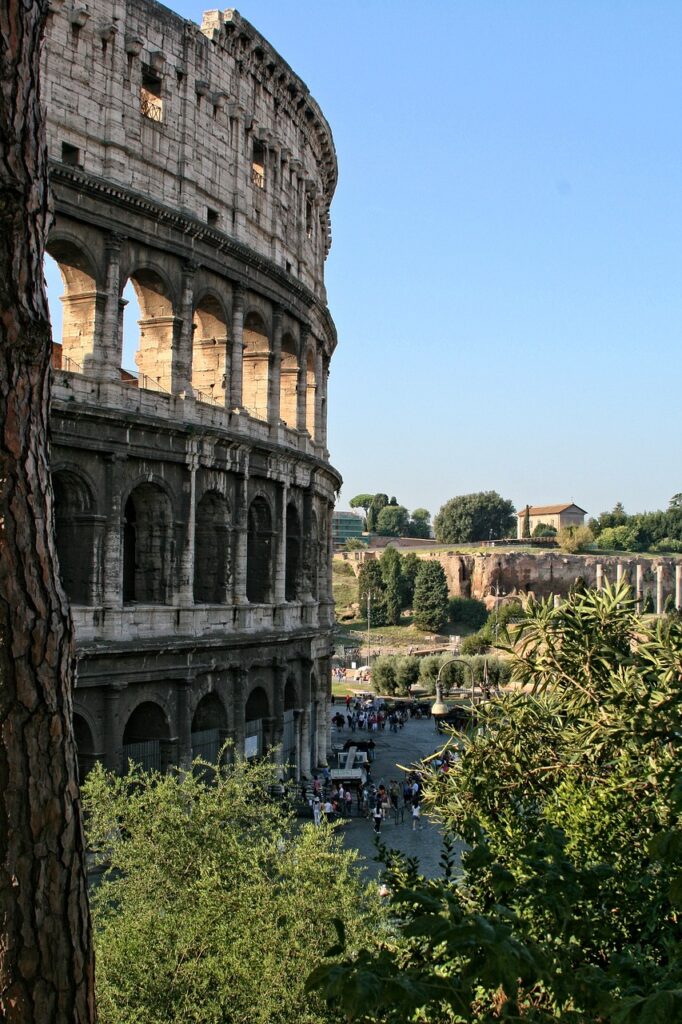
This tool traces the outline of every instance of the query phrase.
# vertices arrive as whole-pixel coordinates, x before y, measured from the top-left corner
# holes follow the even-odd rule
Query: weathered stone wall
[[[333,604],[331,594],[331,513],[340,478],[329,463],[326,441],[327,374],[337,335],[326,304],[323,277],[336,165],[330,130],[303,83],[255,30],[235,12],[210,12],[200,29],[149,0],[92,0],[87,4],[52,3],[45,49],[44,83],[55,217],[47,248],[59,264],[65,286],[63,348],[55,357],[52,416],[55,523],[63,584],[72,602],[79,666],[74,708],[79,755],[84,770],[97,758],[118,770],[129,756],[158,767],[214,754],[227,737],[238,752],[262,753],[273,744],[304,775],[326,760]],[[140,304],[138,376],[121,371],[125,282],[132,281]]]
[[[535,594],[537,598],[553,595],[565,596],[577,577],[582,576],[588,586],[595,586],[598,564],[603,566],[604,577],[614,584],[617,574],[617,566],[622,564],[623,572],[634,588],[636,582],[636,566],[641,565],[643,589],[655,598],[658,578],[656,568],[661,565],[664,596],[675,593],[675,569],[680,560],[672,558],[644,558],[631,555],[624,556],[570,555],[555,551],[539,552],[534,554],[517,552],[501,553],[494,551],[469,555],[447,552],[419,553],[419,558],[436,559],[442,564],[446,574],[450,596],[483,598],[516,592]]]

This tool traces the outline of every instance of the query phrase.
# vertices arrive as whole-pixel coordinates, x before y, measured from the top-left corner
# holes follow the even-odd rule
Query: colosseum
[[[188,763],[197,754],[213,761],[227,739],[231,755],[259,756],[271,749],[298,779],[326,761],[332,627],[330,520],[340,477],[330,465],[326,443],[327,379],[337,334],[326,304],[324,264],[331,240],[329,211],[338,172],[330,127],[303,82],[260,34],[234,10],[206,12],[200,28],[150,0],[52,0],[46,37],[43,82],[55,217],[47,249],[59,266],[64,286],[62,340],[53,354],[52,456],[57,544],[64,587],[71,600],[77,639],[78,675],[74,699],[74,723],[82,775],[97,760],[119,772],[131,758],[149,768]],[[124,290],[130,282],[139,307],[134,373],[122,366],[126,322]]]

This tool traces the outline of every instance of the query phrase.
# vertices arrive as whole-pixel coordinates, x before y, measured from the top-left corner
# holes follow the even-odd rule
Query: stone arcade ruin
[[[298,777],[326,760],[332,622],[330,520],[339,477],[329,464],[326,442],[327,377],[337,335],[326,305],[323,271],[330,242],[329,210],[338,169],[330,129],[303,82],[237,11],[207,12],[200,28],[150,0],[54,0],[48,22],[42,77],[56,218],[47,244],[64,280],[62,346],[55,346],[52,424],[56,531],[63,583],[73,605],[79,664],[73,719],[82,774],[98,759],[120,771],[129,756],[148,767],[163,767],[201,755],[213,760],[226,737],[240,753],[261,754],[277,743]],[[124,286],[131,281],[141,310],[135,374],[122,369]]]

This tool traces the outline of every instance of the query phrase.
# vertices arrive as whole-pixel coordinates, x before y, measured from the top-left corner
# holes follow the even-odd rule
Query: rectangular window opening
[[[313,205],[310,200],[306,200],[306,234],[309,239],[311,239],[313,234]]]
[[[163,121],[163,101],[161,97],[162,80],[160,76],[147,67],[143,68],[140,95],[140,108],[142,115],[153,121],[159,122]]]
[[[63,163],[69,166],[77,167],[81,167],[80,149],[66,142],[62,142],[61,149],[61,158]]]
[[[265,185],[265,146],[258,141],[254,141],[253,146],[251,177],[252,184],[257,188],[264,189]]]
[[[206,218],[207,224],[212,227],[217,227],[219,220],[219,215],[217,211],[209,207],[207,209]]]

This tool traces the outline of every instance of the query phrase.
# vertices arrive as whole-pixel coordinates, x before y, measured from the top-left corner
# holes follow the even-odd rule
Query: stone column
[[[302,734],[304,710],[301,708],[295,708],[294,713],[295,737],[295,768],[294,777],[296,782],[300,782],[303,773],[301,761],[302,755]]]
[[[283,312],[281,307],[275,306],[273,316],[273,322],[271,348],[269,360],[270,364],[268,378],[268,422],[274,426],[278,426],[280,421],[281,362],[281,356],[283,325]]]
[[[301,658],[301,703],[303,709],[301,719],[301,749],[299,761],[302,776],[310,777],[311,767],[317,767],[311,765],[311,737],[310,732],[311,698],[311,681],[312,660],[308,658]]]
[[[636,566],[636,607],[639,614],[642,610],[643,594],[643,570],[642,565],[638,563]]]
[[[173,394],[185,397],[192,397],[192,376],[194,296],[194,277],[199,264],[187,259],[183,264],[180,315],[173,336],[172,385],[171,390]]]
[[[285,591],[286,583],[286,547],[287,543],[286,528],[286,514],[288,495],[288,486],[284,481],[277,493],[276,519],[280,526],[279,531],[274,531],[274,538],[276,543],[274,589],[274,605],[281,605],[285,603],[286,597]]]
[[[682,564],[678,563],[675,568],[675,608],[682,611]]]
[[[106,475],[105,480],[107,516],[104,538],[103,604],[108,607],[121,608],[123,595],[122,536],[123,510],[121,506],[122,474],[120,468],[125,456],[113,454],[106,458]]]
[[[248,463],[242,475],[236,477],[235,498],[235,524],[234,528],[235,544],[234,570],[232,575],[233,589],[233,602],[238,605],[247,603],[246,583],[247,579],[248,525]]]
[[[109,683],[104,690],[103,727],[104,751],[104,764],[107,769],[118,774],[128,766],[121,765],[121,751],[119,743],[119,736],[122,736],[122,731],[119,727],[117,721],[118,717],[120,696],[125,688],[125,684]]]
[[[231,369],[229,385],[226,389],[226,403],[230,409],[240,409],[242,405],[243,359],[243,332],[245,296],[242,286],[237,286],[234,291],[232,312],[231,349],[231,357],[230,361]]]
[[[234,724],[234,760],[244,759],[245,727],[245,709],[246,693],[248,682],[248,671],[241,667],[232,668],[232,687],[233,697],[232,720]]]
[[[320,764],[326,764],[328,755],[330,722],[329,707],[329,681],[327,677],[329,670],[328,659],[319,659],[318,664],[318,734],[317,738],[318,760]]]
[[[558,609],[561,605],[562,601],[560,594],[553,594],[553,607]]]
[[[312,550],[311,532],[313,497],[313,487],[314,475],[312,472],[310,484],[304,491],[303,496],[301,543],[301,596],[304,603],[313,601],[312,592],[312,585],[311,564],[313,555]]]
[[[624,570],[623,564],[618,561],[616,569],[616,585],[620,586],[623,578]]]
[[[181,605],[190,606],[194,604],[194,565],[196,521],[196,472],[198,464],[197,442],[189,441],[186,461],[189,472],[189,490],[187,524],[180,564],[180,581],[178,599]],[[216,558],[220,555],[216,551]]]
[[[101,317],[97,316],[95,328],[94,351],[95,355],[96,371],[102,380],[120,381],[120,370],[122,359],[122,316],[120,270],[120,255],[123,236],[113,231],[106,236],[105,244],[106,266],[106,294]]]
[[[296,429],[300,431],[306,431],[306,408],[307,386],[307,355],[308,341],[311,333],[308,325],[302,325],[300,331],[299,358],[299,364],[297,382],[297,408]]]
[[[177,729],[178,741],[178,762],[181,767],[189,769],[192,762],[192,753],[190,707],[191,677],[178,681],[176,696]]]
[[[664,568],[662,564],[658,564],[656,567],[656,615],[662,615],[664,607],[663,586],[663,576]]]
[[[313,439],[315,443],[319,445],[323,443],[322,440],[323,431],[322,426],[322,409],[323,381],[323,362],[322,351],[319,346],[315,355],[315,382],[314,405],[314,426]]]
[[[282,747],[284,724],[283,720],[284,710],[284,692],[286,684],[287,664],[277,658],[273,664],[272,672],[273,676],[273,710],[271,734],[270,740],[271,746],[279,748],[273,758],[274,762],[279,765],[283,765],[283,752]]]
[[[603,567],[601,563],[597,563],[596,568],[596,589],[599,591],[603,589],[604,581]]]
[[[325,448],[327,444],[327,417],[328,413],[327,404],[329,369],[329,361],[323,354],[322,359],[322,378],[320,384],[320,416],[319,429],[317,439],[317,443]]]

